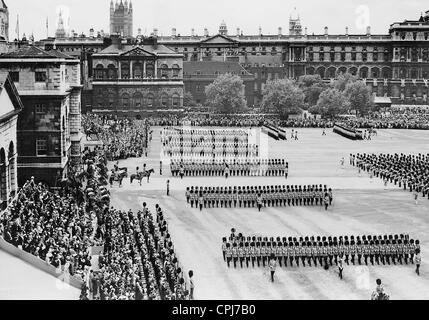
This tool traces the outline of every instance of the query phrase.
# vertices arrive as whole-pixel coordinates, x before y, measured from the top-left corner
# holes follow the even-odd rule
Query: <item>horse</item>
[[[381,292],[373,291],[372,295],[371,296],[371,300],[390,300],[390,298],[389,294],[385,293],[386,292]]]
[[[111,176],[110,174],[109,183],[112,188],[112,186],[114,181],[118,181],[120,187],[122,186],[122,182],[125,177],[127,177],[127,172],[125,171],[120,171],[116,172],[112,172]]]
[[[147,182],[149,183],[150,176],[153,172],[154,174],[154,169],[149,169],[149,170],[130,175],[130,183],[132,183],[135,179],[139,181],[141,187],[142,178],[147,177]]]

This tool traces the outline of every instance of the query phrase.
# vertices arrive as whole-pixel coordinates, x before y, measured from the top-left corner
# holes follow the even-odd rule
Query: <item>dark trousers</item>
[[[274,282],[274,275],[275,271],[271,271],[271,281]]]

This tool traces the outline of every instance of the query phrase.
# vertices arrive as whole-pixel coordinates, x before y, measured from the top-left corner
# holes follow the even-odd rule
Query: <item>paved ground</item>
[[[250,177],[225,179],[208,177],[179,179],[170,177],[164,160],[164,176],[159,176],[160,147],[159,128],[155,128],[148,158],[122,160],[119,166],[127,166],[130,172],[145,162],[149,168],[154,167],[156,172],[148,185],[145,180],[140,188],[135,181],[133,186],[126,180],[122,189],[115,185],[112,189],[112,204],[117,208],[138,210],[145,200],[153,210],[155,204],[159,203],[164,211],[179,258],[185,269],[194,269],[196,288],[195,295],[196,299],[369,299],[377,277],[381,278],[392,299],[429,299],[429,269],[425,263],[428,254],[429,200],[423,198],[416,206],[410,193],[390,185],[386,190],[381,181],[376,178],[372,180],[366,175],[359,176],[356,169],[348,165],[348,154],[352,152],[386,152],[410,153],[429,152],[429,131],[381,130],[373,141],[350,141],[330,132],[322,138],[320,129],[298,129],[299,141],[275,141],[261,134],[261,152],[266,152],[271,157],[287,157],[290,168],[290,178],[286,181],[280,178],[261,177],[257,178]],[[245,234],[266,236],[349,235],[407,233],[421,241],[423,262],[420,278],[415,274],[413,266],[375,266],[363,267],[345,266],[344,280],[339,281],[336,268],[331,268],[327,271],[313,267],[278,268],[275,283],[269,283],[269,271],[262,268],[228,269],[222,258],[221,247],[221,238],[229,233],[232,227]],[[187,185],[249,185],[276,184],[326,184],[334,188],[334,206],[327,212],[317,207],[301,207],[269,208],[260,213],[255,209],[207,209],[202,212],[190,208],[186,203],[184,192]],[[75,289],[66,290],[57,286],[56,279],[31,267],[25,263],[0,251],[0,299],[24,298],[29,299],[77,299],[79,294]],[[168,198],[165,193],[166,179],[171,179],[171,194]],[[345,157],[346,166],[340,167],[340,157]]]
[[[348,155],[352,152],[386,152],[410,153],[429,152],[429,131],[381,130],[372,141],[350,141],[331,132],[322,137],[320,129],[298,129],[299,141],[276,141],[261,134],[261,150],[266,150],[270,157],[287,157],[290,168],[290,178],[250,177],[224,179],[209,177],[179,179],[170,177],[164,160],[164,176],[159,176],[160,147],[159,128],[155,128],[148,158],[122,160],[120,166],[127,166],[132,173],[136,166],[145,163],[156,171],[149,184],[144,181],[141,187],[125,181],[123,187],[113,186],[112,199],[114,207],[138,210],[144,200],[152,209],[157,202],[163,208],[179,258],[186,269],[194,269],[196,288],[196,299],[368,299],[375,285],[375,279],[381,278],[392,299],[411,299],[418,298],[429,299],[429,271],[424,262],[429,251],[425,245],[429,240],[428,231],[429,221],[429,200],[422,198],[417,206],[414,202],[410,193],[391,185],[385,190],[381,180],[375,178],[371,180],[365,173],[359,176],[357,170],[348,164]],[[414,266],[345,266],[344,280],[339,281],[336,268],[331,268],[327,271],[313,267],[277,268],[275,284],[269,283],[269,271],[262,268],[228,269],[222,258],[221,249],[221,238],[228,234],[232,227],[247,235],[275,236],[350,235],[405,233],[421,241],[423,262],[420,278],[414,272]],[[334,188],[334,206],[327,212],[318,207],[303,207],[269,208],[260,213],[255,209],[206,209],[201,212],[188,206],[184,196],[186,186],[197,185],[206,186],[272,184],[328,184]],[[166,179],[171,181],[171,195],[166,197]],[[343,168],[340,164],[341,156],[347,162]]]
[[[18,299],[29,300],[78,300],[81,291],[62,282],[62,281],[48,274],[5,252],[0,249],[0,300],[14,300]]]

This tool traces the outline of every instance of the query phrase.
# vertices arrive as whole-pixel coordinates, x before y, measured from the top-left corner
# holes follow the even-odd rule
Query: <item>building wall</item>
[[[18,187],[17,153],[17,120],[18,116],[16,115],[8,120],[0,123],[0,156],[4,151],[5,160],[4,167],[1,162],[0,165],[4,168],[0,168],[0,189],[3,189],[0,193],[0,205],[4,201],[9,202],[12,192],[16,191]],[[6,106],[2,100],[2,107]],[[9,99],[9,104],[12,104]],[[5,91],[0,94],[3,95]]]

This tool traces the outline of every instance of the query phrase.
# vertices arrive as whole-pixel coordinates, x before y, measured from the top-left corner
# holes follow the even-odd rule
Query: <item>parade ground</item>
[[[180,261],[186,271],[192,269],[195,276],[195,299],[370,299],[377,278],[381,278],[392,299],[429,299],[429,269],[424,261],[429,251],[426,245],[429,240],[429,200],[420,198],[416,206],[411,193],[391,184],[385,187],[381,179],[369,177],[366,173],[359,174],[357,168],[349,165],[349,153],[429,153],[429,132],[414,130],[379,130],[378,135],[369,141],[352,141],[335,134],[330,129],[324,137],[321,129],[298,129],[298,140],[290,140],[291,129],[287,129],[288,141],[277,141],[260,134],[261,145],[267,144],[269,158],[286,158],[289,163],[289,178],[271,177],[240,177],[225,179],[221,177],[191,177],[182,179],[171,177],[167,162],[161,151],[160,128],[155,127],[147,158],[120,160],[120,167],[127,167],[132,174],[137,166],[155,169],[155,174],[148,183],[144,179],[140,187],[136,181],[131,186],[127,178],[120,189],[116,183],[111,191],[113,207],[125,210],[139,210],[145,201],[153,213],[156,202],[161,206]],[[232,227],[247,236],[306,236],[377,235],[406,233],[421,242],[423,261],[420,276],[415,275],[415,265],[345,266],[344,279],[340,280],[335,266],[325,270],[320,267],[277,267],[274,283],[269,282],[269,269],[260,267],[228,268],[222,257],[221,245],[222,237],[229,236]],[[189,186],[269,185],[271,184],[325,184],[334,190],[334,204],[326,211],[320,207],[286,207],[264,208],[259,212],[254,208],[232,208],[196,209],[187,204],[184,190]],[[166,195],[166,180],[170,178],[170,196]],[[159,160],[163,160],[163,176],[159,175]],[[342,156],[346,160],[343,167],[340,163]]]
[[[370,141],[352,141],[335,134],[330,129],[324,137],[321,129],[298,129],[298,140],[290,140],[290,129],[286,129],[288,136],[288,141],[276,141],[259,132],[258,138],[269,158],[285,158],[289,163],[289,178],[271,177],[234,177],[227,179],[220,177],[186,177],[182,180],[171,176],[167,162],[161,150],[160,127],[154,127],[147,158],[133,158],[120,161],[120,167],[126,167],[131,174],[138,165],[141,169],[144,163],[156,171],[148,184],[144,178],[141,186],[135,181],[132,186],[127,178],[120,189],[116,181],[111,191],[111,205],[119,209],[136,211],[142,208],[142,203],[146,202],[153,213],[156,202],[161,206],[180,262],[186,272],[190,269],[194,270],[195,299],[360,299],[369,300],[377,278],[381,279],[391,299],[429,299],[429,269],[427,263],[429,235],[429,200],[420,198],[416,206],[411,193],[391,184],[385,187],[381,179],[369,177],[366,173],[359,174],[357,168],[349,165],[349,153],[393,153],[416,154],[429,152],[429,132],[414,130],[378,130],[378,134]],[[311,236],[378,235],[408,233],[412,239],[420,239],[423,259],[420,276],[415,275],[415,265],[345,266],[343,274],[344,278],[340,280],[335,266],[325,270],[320,267],[277,267],[274,284],[270,282],[268,267],[228,268],[222,257],[221,245],[223,236],[229,236],[232,227],[247,236],[288,237]],[[186,203],[185,190],[187,186],[272,185],[292,185],[325,184],[333,189],[334,204],[326,211],[319,206],[309,207],[305,206],[265,208],[260,212],[255,208],[235,208],[195,209]],[[0,293],[0,298],[55,299],[78,299],[79,291],[73,288],[63,288],[56,279],[3,252],[0,252],[0,282],[5,290]],[[166,180],[170,179],[170,196],[166,195]],[[163,160],[163,176],[159,174],[159,160]],[[342,156],[345,160],[344,167],[340,163]]]

